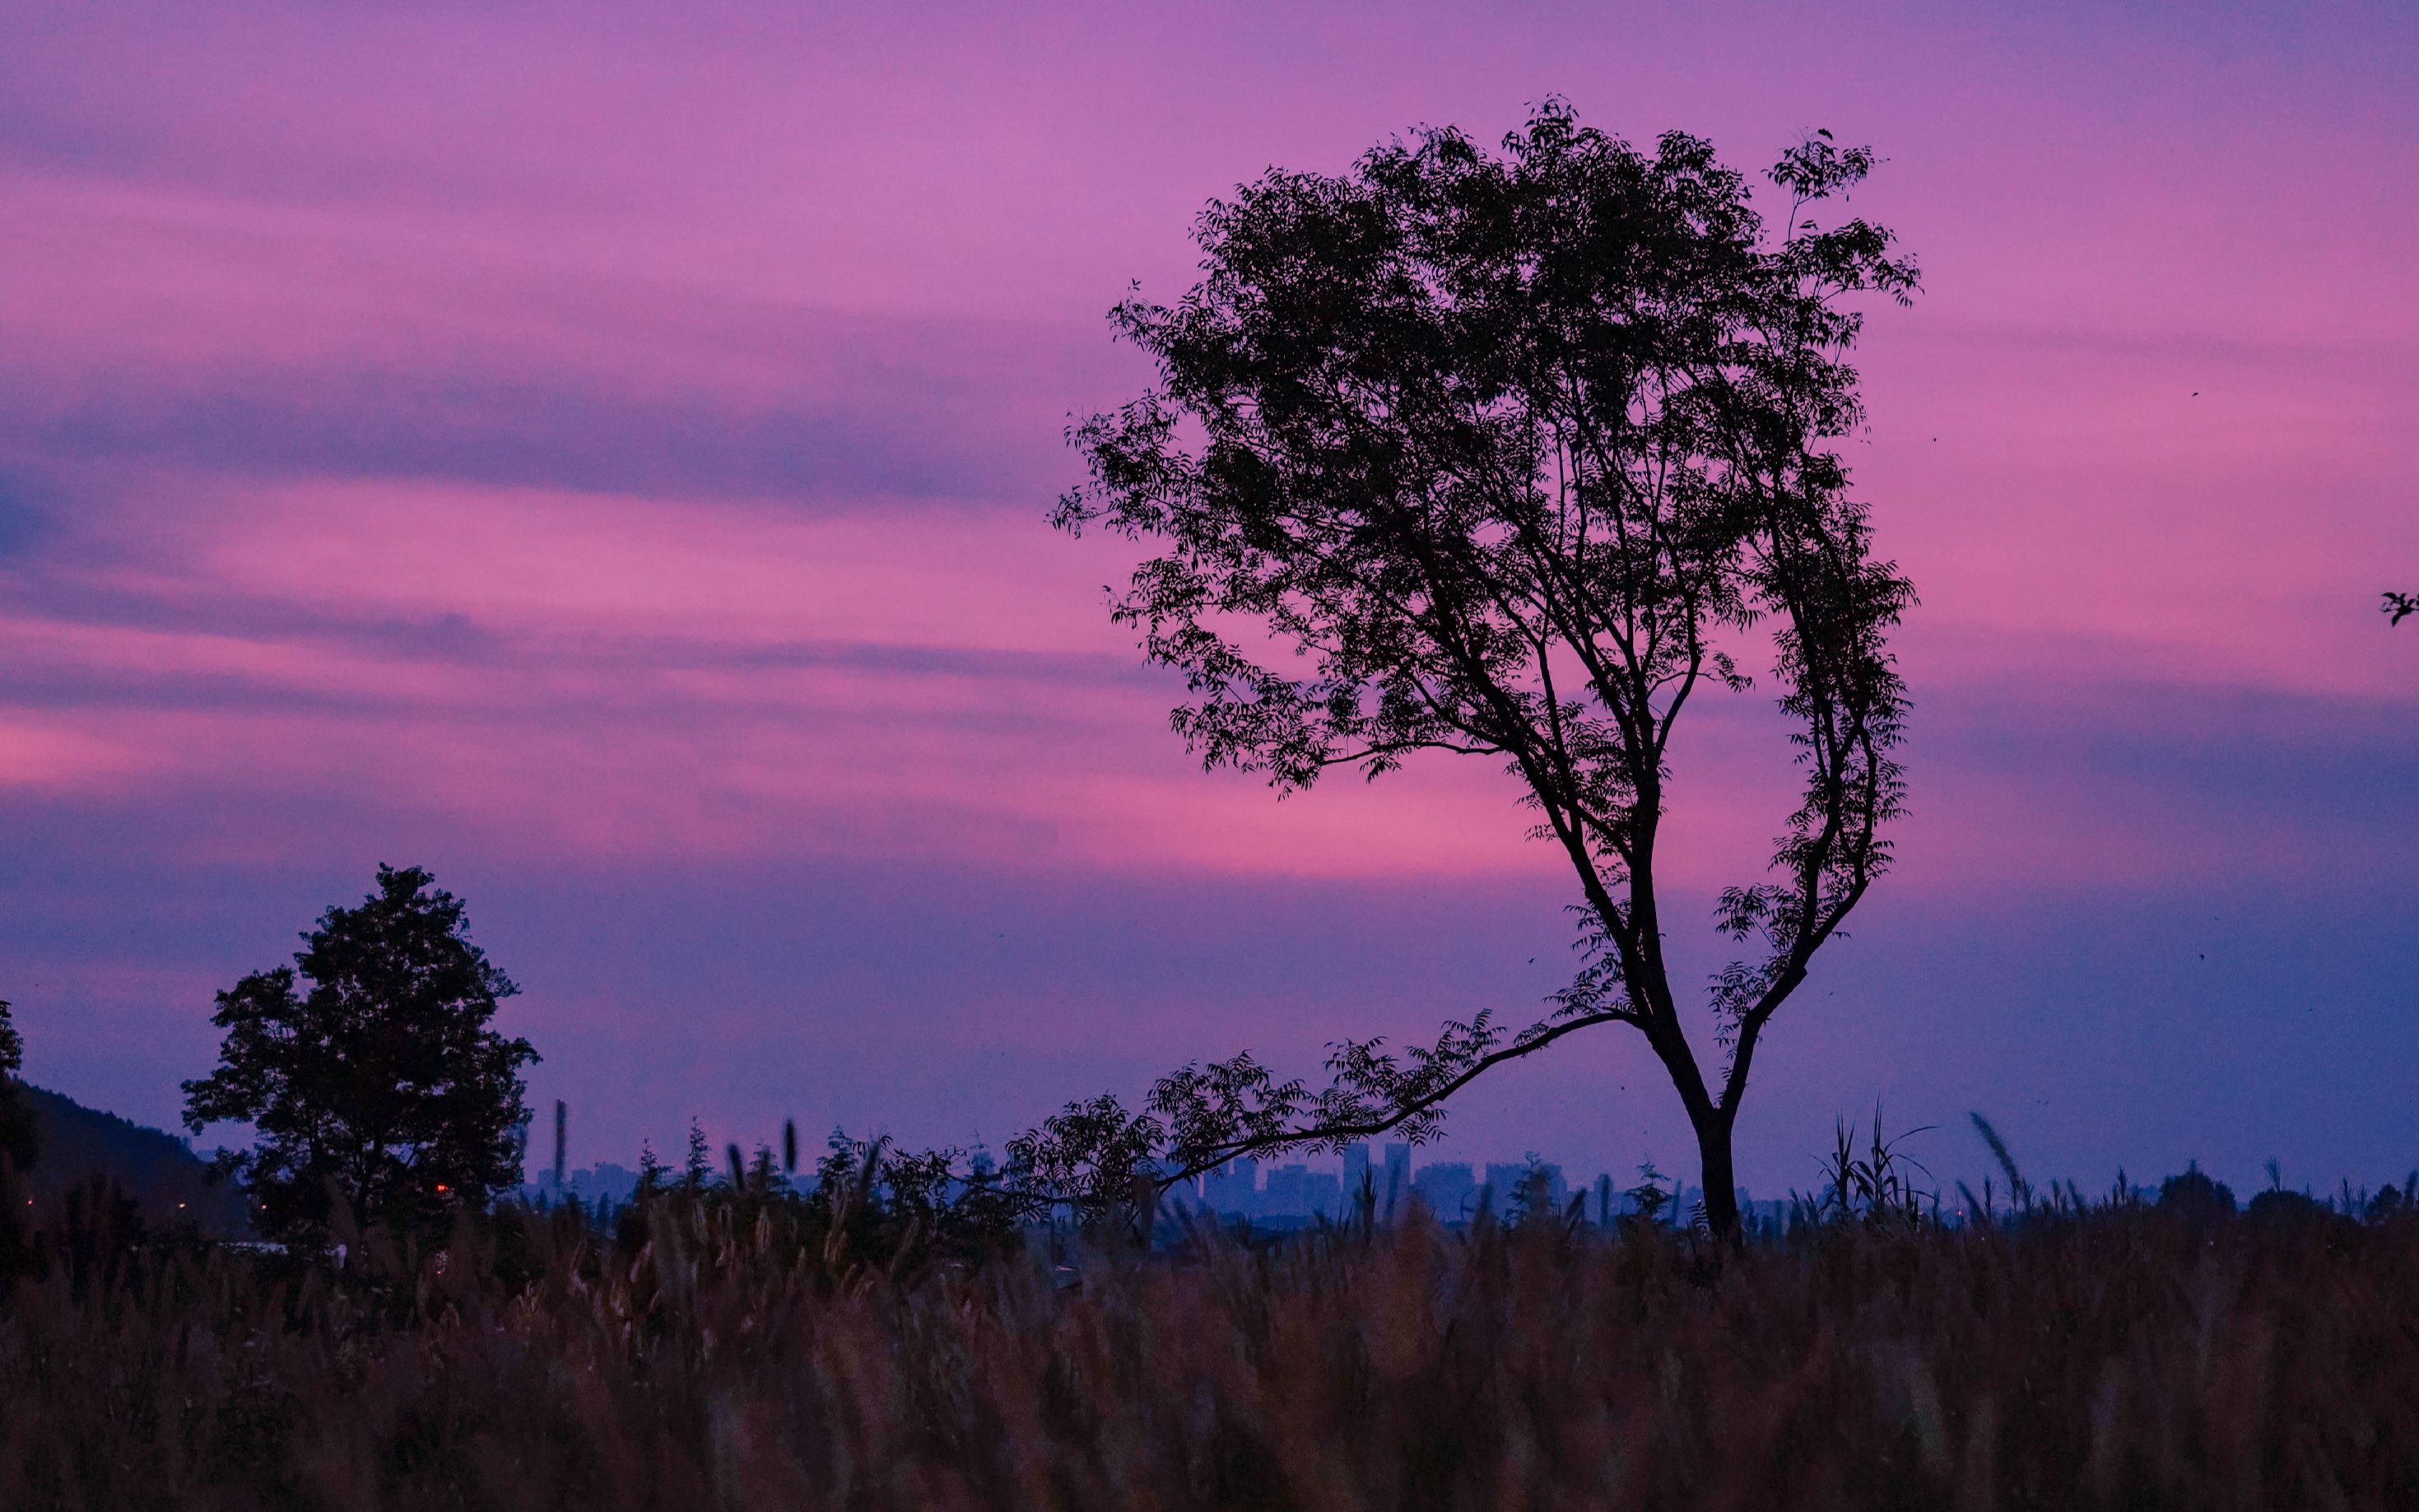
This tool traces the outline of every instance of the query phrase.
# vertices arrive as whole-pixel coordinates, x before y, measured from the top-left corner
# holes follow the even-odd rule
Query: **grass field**
[[[2388,1202],[2358,1219],[2297,1204],[2248,1218],[2121,1204],[2050,1210],[1995,1226],[1840,1223],[1762,1236],[1734,1256],[1663,1228],[1605,1234],[1551,1224],[1449,1233],[1420,1218],[1253,1246],[1205,1234],[1173,1250],[1053,1256],[1041,1247],[978,1265],[929,1256],[886,1273],[792,1204],[672,1196],[603,1232],[569,1213],[511,1212],[422,1256],[370,1240],[340,1275],[226,1250],[68,1251],[0,1307],[0,1487],[10,1508],[2227,1508],[2419,1506],[2419,1215]]]

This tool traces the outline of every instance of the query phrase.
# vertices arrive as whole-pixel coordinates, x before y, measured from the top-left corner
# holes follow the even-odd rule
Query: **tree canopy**
[[[1399,1057],[1378,1041],[1338,1043],[1325,1090],[1277,1081],[1248,1056],[1163,1078],[1140,1117],[1097,1103],[1069,1109],[1059,1134],[1117,1165],[1154,1141],[1178,1169],[1198,1170],[1246,1150],[1433,1130],[1445,1096],[1488,1067],[1598,1023],[1638,1029],[1668,1072],[1700,1137],[1711,1222],[1731,1222],[1730,1134],[1764,1027],[1890,859],[1885,825],[1902,811],[1904,691],[1887,641],[1915,594],[1894,564],[1878,558],[1837,445],[1864,423],[1850,351],[1861,330],[1860,295],[1907,301],[1918,276],[1879,225],[1815,215],[1868,175],[1873,156],[1818,132],[1769,171],[1786,216],[1768,225],[1749,183],[1699,137],[1669,132],[1648,150],[1584,126],[1558,100],[1543,107],[1493,155],[1450,129],[1379,147],[1343,177],[1274,170],[1200,216],[1201,281],[1173,306],[1130,298],[1112,316],[1122,336],[1155,360],[1159,382],[1135,401],[1073,429],[1090,475],[1055,511],[1061,529],[1102,528],[1154,550],[1112,606],[1151,661],[1181,671],[1191,694],[1172,724],[1207,765],[1261,773],[1279,790],[1308,788],[1339,765],[1376,779],[1429,750],[1498,762],[1579,886],[1584,963],[1547,1017],[1510,1036],[1490,1010]],[[1723,1063],[1707,1074],[1668,964],[1664,856],[1675,729],[1702,694],[1749,691],[1761,674],[1785,720],[1803,784],[1764,876],[1721,891],[1711,926],[1748,949],[1702,995]]]
[[[435,1219],[460,1204],[481,1205],[519,1180],[520,1144],[527,1121],[521,1068],[540,1058],[526,1040],[504,1037],[490,1026],[501,1000],[518,990],[467,936],[464,905],[421,869],[379,866],[375,890],[356,908],[331,907],[303,938],[293,965],[253,974],[218,995],[213,1023],[224,1032],[220,1065],[209,1077],[185,1083],[187,1127],[196,1132],[219,1120],[250,1123],[259,1142],[227,1163],[250,1181],[264,1229],[289,1239],[323,1234],[335,1199],[347,1203],[355,1218],[411,1225]]]

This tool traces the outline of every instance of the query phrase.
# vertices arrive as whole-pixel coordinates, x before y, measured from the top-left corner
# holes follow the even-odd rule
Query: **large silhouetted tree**
[[[1635,1029],[1665,1068],[1696,1131],[1710,1225],[1734,1231],[1733,1134],[1765,1028],[1889,860],[1885,825],[1901,810],[1903,686],[1887,643],[1913,593],[1894,565],[1877,558],[1836,446],[1862,424],[1852,348],[1863,295],[1908,301],[1918,274],[1876,224],[1817,219],[1874,161],[1820,132],[1770,170],[1787,218],[1769,225],[1704,141],[1672,132],[1646,150],[1582,126],[1556,101],[1489,153],[1450,129],[1376,149],[1343,177],[1273,171],[1199,218],[1203,279],[1172,307],[1132,299],[1114,312],[1121,334],[1156,361],[1159,382],[1135,402],[1075,428],[1090,476],[1056,511],[1061,528],[1104,527],[1154,551],[1113,606],[1152,661],[1182,671],[1193,695],[1173,724],[1203,759],[1301,790],[1339,765],[1377,778],[1424,751],[1498,761],[1578,886],[1586,962],[1548,1016],[1510,1036],[1487,1011],[1398,1057],[1377,1041],[1334,1045],[1326,1089],[1277,1082],[1249,1056],[1163,1078],[1145,1112],[1072,1106],[1035,1153],[1075,1196],[1130,1180],[1134,1149],[1194,1171],[1254,1149],[1330,1146],[1389,1130],[1431,1134],[1443,1099],[1488,1068],[1598,1024]],[[1708,693],[1747,691],[1760,661],[1804,781],[1764,876],[1720,893],[1712,927],[1751,949],[1698,992],[1672,979],[1665,872],[1675,731]]]
[[[196,1132],[216,1121],[248,1122],[258,1132],[256,1147],[229,1162],[252,1184],[263,1229],[290,1240],[324,1235],[334,1199],[347,1203],[356,1218],[412,1226],[436,1221],[458,1204],[479,1205],[519,1180],[519,1143],[527,1119],[520,1069],[539,1057],[526,1040],[505,1038],[490,1026],[501,1000],[518,990],[466,936],[463,904],[421,870],[379,867],[376,889],[357,908],[330,907],[289,965],[254,974],[219,995],[213,1022],[224,1031],[220,1067],[208,1078],[185,1083],[187,1125]]]

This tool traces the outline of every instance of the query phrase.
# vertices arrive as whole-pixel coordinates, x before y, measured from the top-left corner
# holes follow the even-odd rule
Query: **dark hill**
[[[87,1108],[60,1094],[21,1083],[19,1088],[32,1108],[39,1142],[35,1163],[26,1179],[39,1211],[52,1211],[64,1195],[97,1173],[111,1176],[137,1203],[147,1222],[165,1225],[190,1221],[210,1235],[231,1238],[244,1232],[243,1203],[239,1190],[208,1180],[208,1166],[177,1137],[106,1112]]]

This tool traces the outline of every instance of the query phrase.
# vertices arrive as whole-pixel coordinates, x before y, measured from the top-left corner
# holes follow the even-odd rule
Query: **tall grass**
[[[1418,1216],[1257,1246],[1197,1232],[1171,1251],[1011,1255],[988,1264],[902,1248],[861,1253],[797,1204],[672,1195],[606,1232],[573,1212],[512,1211],[434,1248],[364,1235],[338,1271],[210,1248],[148,1253],[97,1284],[86,1260],[63,1259],[0,1304],[0,1504],[14,1508],[1902,1508],[2419,1507],[2419,1218],[2389,1203],[2361,1220],[2311,1207],[2263,1221],[2122,1203],[2054,1202],[1992,1225],[1838,1221],[1760,1238],[1735,1255],[1642,1223],[1608,1234],[1552,1221],[1449,1234]]]

